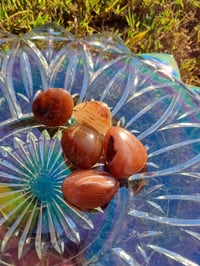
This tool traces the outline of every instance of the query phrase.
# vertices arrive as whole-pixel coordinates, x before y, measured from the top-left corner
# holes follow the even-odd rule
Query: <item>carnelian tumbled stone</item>
[[[72,116],[74,117],[79,124],[83,124],[89,126],[93,128],[101,134],[104,135],[109,128],[111,127],[112,123],[112,118],[111,114],[110,109],[106,103],[99,101],[88,101],[77,104],[74,108]]]
[[[102,154],[103,149],[103,145],[102,136],[94,129],[90,127],[83,125],[76,124],[76,125],[69,127],[65,129],[62,135],[61,142],[62,149],[65,156],[72,164],[78,168],[83,169],[88,169],[92,167],[100,158]]]
[[[35,117],[40,123],[50,127],[55,127],[64,125],[72,115],[74,104],[73,99],[69,92],[61,88],[51,88],[49,89],[38,94],[38,95],[33,102],[32,107],[32,111]]]
[[[140,171],[146,164],[147,160],[147,153],[145,148],[141,141],[135,136],[125,129],[120,127],[114,126],[109,129],[106,134],[104,138],[103,145],[104,154],[106,161],[107,166],[110,172],[117,178],[125,178],[135,173]]]
[[[62,188],[63,195],[66,201],[71,204],[81,209],[91,209],[105,206],[109,203],[116,193],[119,187],[119,182],[109,173],[105,172],[101,172],[94,170],[79,170],[72,173],[63,181]]]

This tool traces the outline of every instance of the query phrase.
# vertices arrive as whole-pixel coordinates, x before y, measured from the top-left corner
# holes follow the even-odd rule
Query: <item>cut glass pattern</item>
[[[83,38],[77,38],[63,28],[54,24],[48,24],[37,28],[21,37],[0,31],[0,197],[0,265],[27,265],[31,259],[33,265],[93,265],[97,266],[128,265],[188,265],[195,266],[200,265],[200,171],[200,102],[199,95],[181,81],[177,65],[170,55],[155,54],[133,55],[120,38],[114,34],[106,33]],[[31,109],[32,102],[38,92],[53,87],[61,87],[69,91],[78,102],[94,99],[106,102],[110,106],[114,121],[136,135],[146,146],[148,153],[148,164],[145,172],[132,175],[120,188],[117,194],[107,207],[89,212],[84,212],[74,208],[64,201],[61,191],[62,181],[74,169],[65,163],[60,146],[61,131],[51,130],[37,123],[33,117]]]

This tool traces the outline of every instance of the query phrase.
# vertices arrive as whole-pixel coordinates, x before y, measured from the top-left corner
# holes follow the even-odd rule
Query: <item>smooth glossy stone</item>
[[[40,123],[50,127],[55,127],[64,125],[72,115],[74,104],[73,99],[69,92],[61,88],[51,88],[47,90],[42,92],[37,96],[33,102],[32,107],[32,111],[35,117]]]
[[[75,106],[73,112],[72,116],[81,124],[87,125],[91,127],[92,127],[99,132],[99,133],[104,135],[108,129],[112,126],[112,118],[110,110],[107,104],[103,102],[99,101],[88,101],[79,104]]]
[[[110,173],[104,172],[99,172],[95,170],[80,170],[74,172],[67,176],[62,185],[62,190],[65,200],[69,203],[81,209],[91,209],[105,206],[109,203],[116,193],[119,187],[119,183]]]
[[[72,164],[78,168],[84,169],[88,169],[98,162],[102,154],[103,149],[103,145],[102,136],[94,129],[90,127],[84,125],[80,125],[79,124],[72,126],[65,129],[62,135],[61,142],[62,149],[65,156]]]
[[[146,149],[140,140],[124,128],[119,127],[111,127],[107,132],[104,138],[103,145],[104,154],[106,161],[107,166],[110,172],[117,178],[124,178],[128,177],[133,174],[140,171],[146,164],[147,160],[147,154]]]

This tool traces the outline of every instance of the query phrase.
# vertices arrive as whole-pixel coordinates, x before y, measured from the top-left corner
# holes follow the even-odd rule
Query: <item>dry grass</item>
[[[17,34],[22,34],[41,24],[52,21],[64,26],[67,30],[79,36],[90,35],[96,32],[110,31],[115,32],[120,36],[134,53],[157,52],[164,52],[173,54],[178,63],[183,80],[189,84],[200,86],[200,23],[198,18],[200,17],[200,4],[199,0],[130,0],[115,0],[111,1],[107,0],[67,0],[63,1],[57,0],[2,0],[0,8],[0,29]]]

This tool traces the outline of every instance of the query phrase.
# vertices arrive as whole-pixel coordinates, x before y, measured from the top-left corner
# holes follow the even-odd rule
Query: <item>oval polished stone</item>
[[[64,154],[67,159],[71,161],[72,164],[78,168],[83,169],[88,169],[98,162],[102,154],[103,146],[102,136],[94,129],[90,127],[84,125],[80,125],[79,124],[66,128],[63,132],[61,142],[62,149]]]
[[[145,165],[147,161],[147,154],[146,149],[140,140],[135,136],[125,129],[120,127],[115,126],[110,128],[107,132],[104,138],[103,145],[104,154],[106,161],[107,166],[110,172],[117,178],[124,178],[128,177],[133,174],[140,171]]]
[[[119,187],[119,182],[109,173],[105,172],[101,172],[94,170],[79,170],[74,172],[67,176],[62,185],[62,190],[65,200],[71,204],[81,209],[91,209],[107,205],[116,193]]]

